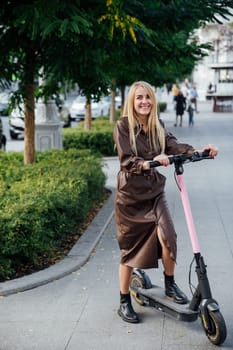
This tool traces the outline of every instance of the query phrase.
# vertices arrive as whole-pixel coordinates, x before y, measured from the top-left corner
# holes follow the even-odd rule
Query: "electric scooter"
[[[200,161],[204,159],[214,159],[209,156],[209,151],[195,152],[190,155],[186,154],[182,154],[169,157],[170,164],[174,164],[176,181],[181,194],[181,197],[186,219],[194,255],[193,260],[190,266],[190,272],[193,261],[196,265],[196,272],[198,284],[194,291],[192,291],[191,276],[191,271],[189,274],[189,283],[192,294],[192,298],[189,304],[183,305],[177,304],[165,296],[164,289],[151,283],[149,276],[142,270],[138,269],[134,269],[130,281],[130,293],[139,305],[151,306],[181,321],[191,322],[196,320],[200,316],[204,330],[210,342],[216,345],[222,344],[225,340],[227,335],[227,331],[225,321],[221,313],[217,301],[213,299],[207,273],[206,267],[203,256],[201,255],[196,231],[193,219],[189,200],[183,176],[184,169],[183,165],[184,163]],[[161,166],[158,161],[153,161],[149,163],[151,168]]]

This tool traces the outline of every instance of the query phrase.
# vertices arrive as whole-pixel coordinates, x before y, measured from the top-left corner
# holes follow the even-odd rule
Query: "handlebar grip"
[[[199,160],[210,159],[214,159],[214,156],[210,156],[210,154],[209,156],[210,150],[206,150],[202,152],[199,152],[197,151],[193,153],[192,162],[198,161]]]
[[[160,162],[156,161],[150,161],[149,164],[150,168],[162,166],[162,164]]]
[[[206,150],[202,152],[200,154],[201,157],[209,157],[210,150]]]
[[[156,167],[163,166],[160,162],[156,161],[151,161],[149,162],[150,168]],[[174,161],[174,157],[173,156],[169,156],[168,158],[171,165]]]

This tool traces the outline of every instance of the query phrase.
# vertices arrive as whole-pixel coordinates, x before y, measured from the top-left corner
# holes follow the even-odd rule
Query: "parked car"
[[[24,112],[23,107],[15,107],[17,108],[13,109],[9,117],[9,131],[11,139],[23,139],[24,137]],[[64,102],[58,106],[58,111],[60,118],[61,122],[63,125],[63,127],[70,127],[71,125],[71,116],[68,108]],[[35,116],[37,112],[36,106],[35,109]]]
[[[116,96],[115,99],[115,107],[116,109],[120,109],[121,107],[121,102],[122,104],[121,100],[121,96]]]
[[[13,109],[9,117],[9,131],[11,139],[23,139],[24,137],[24,113],[22,108],[16,107],[17,108]]]
[[[3,132],[3,125],[1,117],[0,118],[0,149],[5,150],[6,150],[6,147],[7,139],[4,133]]]
[[[118,96],[118,94],[115,98],[115,109],[120,109],[121,107],[121,96]],[[109,95],[103,98],[105,99],[109,107],[108,107],[110,111],[111,100],[111,96]]]
[[[64,100],[60,99],[58,104],[57,104],[59,116],[64,128],[69,127],[71,127],[71,124],[72,120],[68,105],[66,103]]]
[[[84,96],[80,95],[72,102],[70,110],[71,118],[73,121],[77,121],[84,120],[85,118],[85,113],[86,97]],[[99,102],[91,101],[91,107],[92,119],[95,119],[101,116],[107,116],[109,113],[110,109],[110,105],[108,101],[104,96],[103,98],[101,98]]]
[[[6,113],[7,110],[9,105],[10,95],[10,91],[1,91],[0,94],[0,114],[2,114]]]

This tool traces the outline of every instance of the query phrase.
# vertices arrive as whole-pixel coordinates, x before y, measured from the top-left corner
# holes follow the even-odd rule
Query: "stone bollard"
[[[53,100],[48,100],[46,104],[40,99],[37,104],[35,116],[35,149],[39,151],[43,151],[53,149],[63,149],[62,128],[62,124],[59,118],[58,113],[57,106]]]

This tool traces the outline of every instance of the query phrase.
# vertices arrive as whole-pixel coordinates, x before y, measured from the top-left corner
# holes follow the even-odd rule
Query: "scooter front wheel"
[[[215,345],[221,345],[225,340],[227,335],[227,331],[225,321],[220,311],[212,311],[208,310],[208,315],[211,326],[211,329],[206,329],[203,315],[201,315],[203,327],[204,327],[206,334],[211,343]]]

